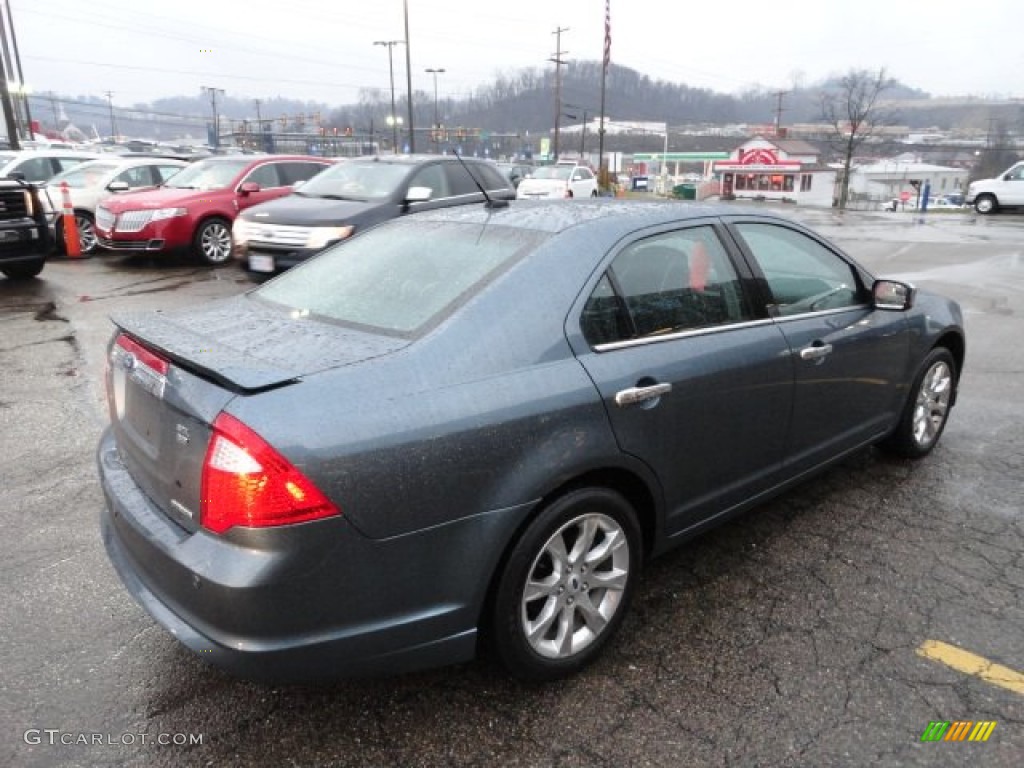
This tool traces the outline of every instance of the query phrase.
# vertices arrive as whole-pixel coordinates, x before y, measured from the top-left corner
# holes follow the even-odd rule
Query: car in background
[[[512,184],[517,190],[521,181],[534,171],[534,166],[520,163],[504,162],[497,162],[496,165],[501,172],[506,176]]]
[[[26,181],[35,183],[47,181],[58,173],[68,170],[80,164],[101,157],[98,153],[59,149],[55,150],[42,149],[38,150],[0,151],[0,177],[18,174]]]
[[[332,160],[313,156],[267,155],[212,157],[196,161],[154,190],[128,193],[108,198],[97,206],[95,225],[98,243],[102,248],[117,251],[157,253],[188,251],[210,266],[227,263],[232,257],[231,226],[238,213],[252,206],[289,194],[294,185],[308,180],[332,164]]]
[[[98,447],[98,472],[107,503],[99,524],[109,557],[127,588],[150,614],[201,659],[248,677],[300,681],[401,671],[468,660],[485,646],[516,676],[547,681],[575,673],[596,658],[623,622],[644,562],[875,443],[903,457],[922,458],[936,447],[955,401],[966,349],[961,310],[955,302],[896,280],[878,279],[821,236],[785,217],[724,205],[600,200],[452,207],[394,219],[349,239],[245,295],[196,307],[115,316],[105,376],[110,420]]]
[[[247,209],[236,220],[233,228],[236,256],[252,274],[266,275],[294,266],[331,244],[344,239],[386,220],[417,211],[483,202],[486,195],[493,199],[512,200],[516,191],[491,162],[474,158],[436,155],[385,155],[348,159],[323,172],[286,197]]]
[[[96,251],[97,243],[94,225],[96,208],[99,202],[112,194],[155,187],[162,184],[189,164],[183,160],[127,156],[112,156],[86,162],[51,178],[47,184],[44,206],[48,211],[57,246],[65,249],[64,234],[62,185],[66,183],[74,212],[82,254],[88,254]]]
[[[516,190],[516,199],[573,198],[586,198],[598,196],[597,180],[593,172],[587,167],[573,162],[565,163],[560,162],[554,165],[541,166],[534,169],[519,185]]]
[[[994,179],[982,179],[970,183],[965,196],[964,205],[973,205],[977,213],[984,215],[996,213],[1005,208],[1015,208],[1024,207],[1024,162],[1018,162]]]

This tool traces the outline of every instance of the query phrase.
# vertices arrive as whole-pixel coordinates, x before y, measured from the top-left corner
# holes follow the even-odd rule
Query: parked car
[[[46,259],[52,248],[52,241],[47,223],[47,219],[40,200],[41,195],[38,185],[20,179],[0,178],[0,271],[8,280],[26,280],[36,277],[44,268]]]
[[[621,625],[645,561],[874,443],[905,457],[922,458],[936,446],[954,403],[966,347],[957,303],[895,280],[877,279],[828,241],[786,218],[727,206],[602,200],[434,210],[390,221],[343,242],[248,294],[197,307],[115,316],[106,379],[111,422],[98,447],[99,476],[108,504],[100,519],[105,549],[127,588],[156,620],[201,658],[247,677],[293,681],[398,671],[467,660],[486,646],[517,676],[547,680],[574,673],[595,658]]]
[[[383,221],[412,212],[484,201],[481,187],[494,199],[513,199],[516,191],[489,161],[434,155],[393,155],[349,159],[324,172],[289,196],[245,210],[234,223],[233,234],[237,256],[254,274],[267,274],[293,267],[327,246]]]
[[[194,162],[156,190],[128,193],[108,198],[97,207],[95,229],[99,245],[107,250],[150,252],[189,250],[207,264],[218,265],[231,260],[231,225],[239,211],[290,193],[294,184],[308,180],[331,164],[331,159],[306,156],[268,155],[263,156],[212,157]]]
[[[520,163],[502,162],[495,163],[498,168],[512,184],[517,189],[521,181],[534,171],[534,166]]]
[[[985,215],[995,213],[1005,208],[1013,208],[1024,206],[1024,162],[1019,162],[1001,174],[997,178],[974,181],[969,184],[964,201],[966,205],[973,205],[977,213]]]
[[[112,194],[155,187],[165,182],[189,164],[181,160],[126,156],[122,157],[107,157],[83,163],[50,179],[42,204],[48,213],[57,246],[64,248],[63,200],[61,186],[66,182],[75,216],[82,254],[92,253],[98,246],[94,226],[96,208],[99,202]]]
[[[568,198],[580,198],[597,197],[598,193],[597,179],[591,170],[585,166],[572,163],[560,163],[553,165],[536,167],[519,185],[516,190],[517,199]]]
[[[18,174],[25,180],[31,182],[45,182],[58,173],[72,168],[82,163],[99,157],[98,153],[59,149],[52,150],[44,149],[30,150],[0,151],[0,177]]]

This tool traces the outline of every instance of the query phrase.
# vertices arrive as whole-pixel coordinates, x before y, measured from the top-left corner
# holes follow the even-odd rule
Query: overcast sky
[[[33,91],[98,96],[112,90],[115,104],[129,105],[165,96],[198,94],[201,85],[217,86],[235,97],[266,98],[279,95],[339,104],[357,102],[360,89],[389,89],[387,48],[373,45],[374,40],[404,40],[403,0],[10,0],[25,78]],[[799,0],[702,2],[698,0],[611,0],[612,61],[656,78],[732,93],[757,85],[780,90],[799,80],[807,84],[849,69],[886,67],[891,76],[936,95],[1024,96],[1024,47],[1018,41],[1024,26],[1024,3],[1019,0]],[[601,59],[605,0],[407,0],[414,89],[433,92],[433,80],[425,68],[445,68],[437,80],[440,96],[461,97],[499,73],[526,67],[553,67],[547,60],[556,50],[555,28],[561,27],[564,59]],[[405,91],[405,49],[394,47],[396,91]]]

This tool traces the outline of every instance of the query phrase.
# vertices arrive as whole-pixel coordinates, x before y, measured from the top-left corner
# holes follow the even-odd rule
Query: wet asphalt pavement
[[[964,215],[858,214],[787,210],[834,239],[876,273],[898,276],[956,297],[964,306],[969,346],[959,401],[937,451],[920,463],[897,461],[869,449],[788,494],[648,565],[620,637],[599,662],[575,679],[546,687],[517,684],[483,663],[382,680],[345,682],[322,688],[265,687],[238,681],[203,665],[136,606],[108,565],[96,527],[101,500],[93,463],[93,449],[106,419],[100,381],[111,310],[180,306],[235,294],[251,286],[234,267],[210,270],[183,263],[130,262],[121,257],[50,261],[40,279],[19,285],[0,278],[0,556],[0,766],[829,766],[1018,766],[1024,763],[1024,687],[1012,690],[918,654],[926,640],[956,646],[1020,673],[1024,664],[1024,218]],[[921,743],[922,732],[932,720],[996,721],[986,743]]]

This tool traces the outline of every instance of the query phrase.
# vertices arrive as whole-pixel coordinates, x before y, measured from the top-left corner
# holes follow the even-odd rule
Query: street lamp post
[[[207,86],[200,86],[203,91],[210,94],[213,122],[213,145],[215,149],[220,147],[219,117],[217,110],[217,93],[224,95],[225,89]]]
[[[398,126],[400,122],[396,113],[395,98],[395,90],[393,68],[393,47],[404,42],[396,40],[388,41],[374,41],[374,45],[386,46],[388,50],[390,83],[391,107],[391,112],[387,122],[392,126],[393,142],[393,152],[398,155]]]
[[[441,126],[439,121],[438,96],[437,75],[447,72],[444,68],[428,68],[424,71],[433,75],[434,95],[434,130],[439,131]]]

